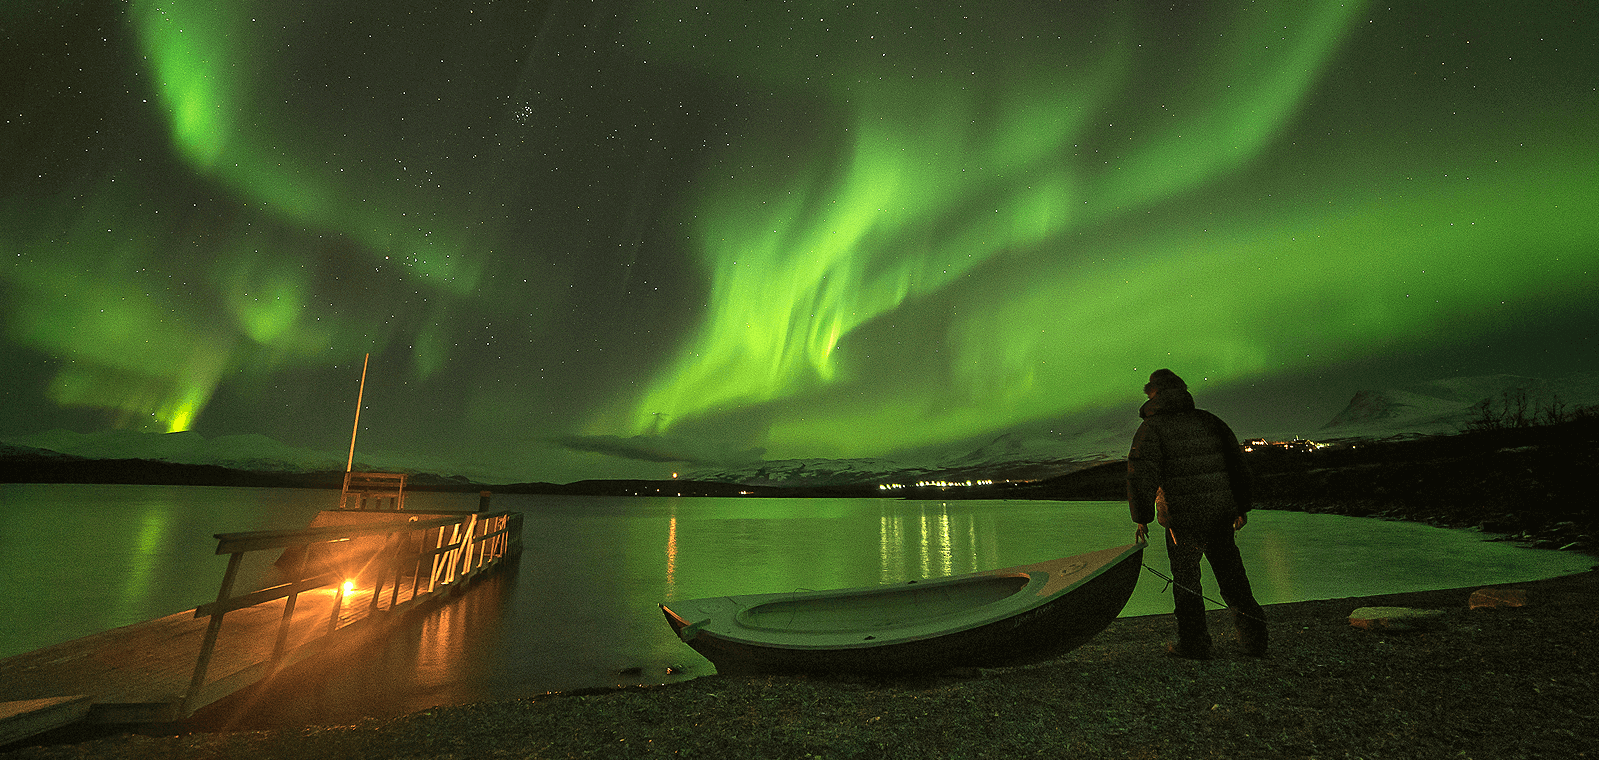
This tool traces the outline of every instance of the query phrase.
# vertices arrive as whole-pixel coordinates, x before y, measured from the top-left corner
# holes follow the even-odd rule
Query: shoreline
[[[1446,510],[1406,503],[1388,504],[1327,499],[1286,501],[1270,499],[1257,502],[1253,511],[1279,511],[1342,516],[1415,523],[1453,530],[1478,530],[1484,535],[1484,541],[1513,543],[1523,548],[1580,553],[1599,559],[1599,540],[1595,539],[1593,527],[1569,520],[1523,521],[1512,522],[1513,517],[1498,521],[1469,518]],[[1519,527],[1530,522],[1531,527]]]
[[[1175,634],[1170,614],[1118,619],[1088,643],[1052,661],[1017,667],[909,678],[713,675],[665,685],[554,693],[518,700],[433,708],[392,719],[367,719],[348,726],[157,736],[125,734],[77,740],[65,733],[0,750],[4,758],[455,757],[501,754],[535,758],[588,756],[941,757],[1053,756],[1178,758],[1205,755],[1240,757],[1594,757],[1599,743],[1599,702],[1590,685],[1598,678],[1599,571],[1489,587],[1526,589],[1527,606],[1468,610],[1467,599],[1480,586],[1267,605],[1273,651],[1263,660],[1239,654],[1224,610],[1210,613],[1218,658],[1199,663],[1163,656],[1161,645]],[[1348,624],[1349,612],[1370,605],[1443,610],[1440,628],[1409,632],[1363,630]]]

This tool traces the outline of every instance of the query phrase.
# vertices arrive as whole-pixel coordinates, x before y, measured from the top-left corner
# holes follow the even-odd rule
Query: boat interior
[[[923,624],[939,618],[971,611],[1012,597],[1026,587],[1031,579],[1028,574],[1005,574],[946,581],[914,581],[896,586],[838,594],[820,594],[758,604],[740,611],[737,617],[739,624],[747,628],[816,633],[891,628]]]

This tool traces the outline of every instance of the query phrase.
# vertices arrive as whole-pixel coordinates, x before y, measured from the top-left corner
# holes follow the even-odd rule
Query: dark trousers
[[[1186,648],[1208,651],[1211,643],[1207,627],[1204,602],[1202,597],[1200,559],[1204,556],[1208,559],[1222,598],[1232,612],[1241,643],[1249,652],[1264,653],[1268,641],[1263,610],[1254,599],[1230,523],[1207,529],[1167,532],[1167,547],[1174,584],[1173,591],[1180,644]]]

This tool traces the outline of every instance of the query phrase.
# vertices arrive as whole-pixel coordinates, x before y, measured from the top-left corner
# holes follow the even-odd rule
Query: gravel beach
[[[1495,587],[1526,589],[1526,606],[1470,609],[1467,601],[1476,587],[1268,606],[1273,649],[1265,659],[1239,653],[1224,611],[1213,612],[1218,658],[1196,662],[1166,656],[1162,645],[1175,634],[1171,615],[1120,619],[1083,647],[1039,665],[907,679],[711,676],[664,686],[592,691],[432,709],[393,719],[292,730],[177,735],[60,736],[0,752],[5,760],[43,758],[547,758],[589,757],[928,758],[1587,758],[1599,755],[1599,571]],[[1352,626],[1347,618],[1356,608],[1392,606],[1442,611],[1433,628],[1413,631],[1368,630]]]

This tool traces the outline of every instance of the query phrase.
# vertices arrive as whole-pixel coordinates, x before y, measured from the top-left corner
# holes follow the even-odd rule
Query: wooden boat
[[[719,672],[929,672],[955,667],[990,667],[1040,661],[1074,649],[1105,628],[1121,611],[1137,583],[1144,544],[1136,544],[1020,566],[869,588],[730,596],[674,601],[660,606],[667,620],[683,641],[715,664]]]

